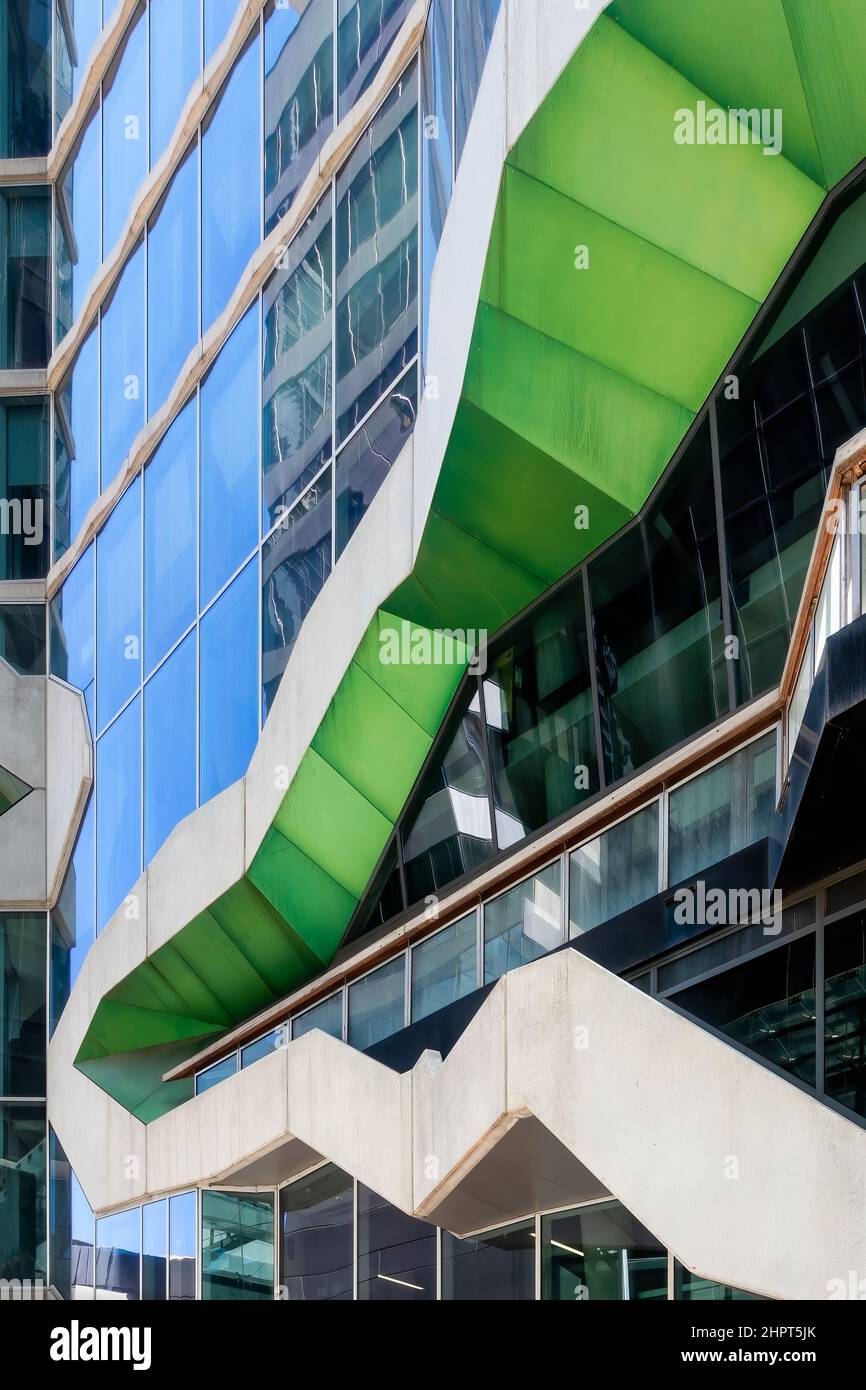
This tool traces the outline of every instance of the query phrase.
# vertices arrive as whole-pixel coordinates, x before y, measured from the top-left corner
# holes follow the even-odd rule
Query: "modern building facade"
[[[135,1300],[692,1300],[845,1298],[866,1259],[866,857],[855,790],[866,755],[866,561],[860,481],[866,465],[866,13],[858,0],[610,0],[117,0],[6,0],[0,46],[0,414],[0,1278],[5,1296]]]

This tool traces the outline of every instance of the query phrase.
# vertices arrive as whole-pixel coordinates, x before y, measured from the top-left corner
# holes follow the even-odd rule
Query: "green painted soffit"
[[[159,1078],[174,1062],[317,975],[329,964],[409,795],[462,674],[461,667],[386,667],[378,659],[380,631],[404,618],[420,628],[498,629],[638,512],[822,202],[826,190],[866,154],[866,91],[855,61],[866,49],[866,3],[843,0],[619,0],[595,26],[509,156],[500,191],[461,400],[415,569],[372,622],[247,876],[105,997],[96,1012],[77,1063],[141,1119],[149,1120],[189,1095],[189,1083],[163,1087]],[[784,108],[783,154],[769,157],[759,146],[679,146],[673,140],[674,112],[704,99],[710,105]],[[589,529],[574,528],[578,506],[589,507]],[[588,247],[588,269],[574,268],[579,246]]]

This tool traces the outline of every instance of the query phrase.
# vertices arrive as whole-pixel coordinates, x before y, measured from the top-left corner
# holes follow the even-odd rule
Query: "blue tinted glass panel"
[[[286,253],[286,265],[272,277],[264,291],[264,482],[263,497],[265,530],[269,530],[331,456],[332,369],[332,230],[329,199],[318,209]]]
[[[99,492],[99,372],[98,333],[94,330],[85,341],[67,378],[55,397],[55,559],[59,558],[74,540]]]
[[[3,509],[0,515],[0,580],[10,581],[43,579],[47,574],[50,563],[50,413],[48,397],[30,396],[0,398],[0,503]]]
[[[143,1205],[142,1211],[142,1239],[143,1243],[142,1266],[142,1298],[147,1301],[161,1301],[166,1299],[167,1271],[167,1203],[163,1200]]]
[[[97,746],[97,929],[101,931],[137,881],[141,871],[141,699],[137,697],[103,736]]]
[[[202,319],[205,332],[225,307],[260,238],[261,218],[260,170],[253,152],[261,148],[259,67],[261,59],[258,36],[237,63],[218,100],[218,105],[203,129],[202,152],[203,167],[202,200]]]
[[[316,1030],[321,1031],[334,1038],[342,1040],[343,994],[339,993],[323,1001],[292,1020],[292,1041]]]
[[[103,729],[139,686],[141,679],[141,478],[135,480],[114,510],[97,539],[97,713],[99,730]]]
[[[200,7],[196,0],[150,0],[150,166],[155,166],[168,144],[193,83],[200,71],[201,57],[201,20]]]
[[[122,1301],[140,1301],[141,1208],[137,1208],[98,1220],[96,1224],[96,1297]]]
[[[411,7],[411,0],[339,0],[339,56],[340,119],[346,114],[364,91],[370,86]]]
[[[530,879],[510,890],[484,907],[484,962],[486,984],[556,948],[563,942],[561,891],[561,866],[557,861]]]
[[[57,4],[55,79],[55,126],[59,126],[78,90],[93,49],[102,27],[102,0],[66,0],[65,4]]]
[[[668,854],[668,884],[674,885],[740,851],[769,833],[775,804],[776,780],[776,735],[774,731],[744,748],[673,791],[669,799]]]
[[[286,4],[281,0],[280,6],[268,5],[265,27],[265,212],[267,232],[288,211],[300,186],[308,174],[321,147],[333,127],[333,0],[304,0]]]
[[[254,305],[226,344],[201,391],[201,604],[206,605],[256,546],[259,535],[258,431],[259,383],[258,307]]]
[[[55,310],[55,333],[58,344],[69,330],[80,311],[89,285],[101,261],[102,234],[100,160],[101,156],[101,110],[96,102],[77,147],[56,185],[55,279],[57,288]]]
[[[193,147],[179,170],[149,230],[148,247],[148,412],[151,416],[163,405],[190,351],[198,338],[198,149]]]
[[[654,803],[572,852],[570,859],[569,915],[571,936],[581,935],[653,896],[660,891],[659,862],[659,834],[660,812],[659,803]]]
[[[330,573],[332,544],[332,494],[330,469],[327,474],[311,487],[266,543],[262,553],[263,609],[262,614],[263,670],[263,708],[265,718],[271,707],[284,671],[303,622]]]
[[[363,1051],[405,1027],[405,958],[401,955],[348,988],[348,1044]]]
[[[205,54],[205,63],[208,64],[227,33],[232,20],[237,12],[239,0],[204,0]]]
[[[74,567],[57,596],[52,601],[50,611],[50,665],[51,673],[82,691],[86,699],[91,728],[94,728],[94,685],[95,663],[94,637],[95,621],[94,598],[94,547],[90,546]]]
[[[145,689],[144,721],[145,781],[144,791],[145,837],[144,843],[145,863],[149,863],[176,825],[196,808],[196,633],[192,632],[153,677]]]
[[[195,404],[192,400],[176,419],[144,474],[145,504],[144,614],[145,632],[145,672],[149,673],[183,635],[196,617],[196,425]]]
[[[414,358],[418,339],[417,286],[417,227],[418,205],[417,77],[415,68],[399,82],[362,137],[337,183],[337,395],[338,441],[343,441]]]
[[[238,1061],[237,1052],[232,1054],[216,1063],[205,1071],[195,1077],[195,1091],[196,1095],[202,1094],[238,1072]]]
[[[202,804],[232,784],[245,774],[258,737],[258,654],[256,636],[258,617],[258,560],[253,560],[203,619],[201,625],[201,743],[200,797]]]
[[[425,358],[429,323],[430,289],[434,265],[452,193],[453,133],[452,88],[452,0],[433,0],[421,60],[422,123],[423,235],[423,305]]]
[[[456,148],[458,166],[461,159],[500,5],[502,0],[455,0],[456,35],[455,40],[456,68]]]
[[[144,5],[142,3],[128,29],[126,40],[115,61],[103,87],[103,254],[107,255],[114,246],[124,227],[134,195],[147,172],[147,38]]]
[[[169,1203],[169,1300],[195,1301],[197,1294],[196,1286],[197,1200],[194,1191],[170,1198]]]
[[[51,1008],[51,1029],[52,1033],[83,965],[87,953],[95,938],[95,823],[94,800],[91,796],[57,904],[52,915]]]
[[[248,1067],[257,1061],[269,1056],[275,1051],[286,1045],[288,1031],[287,1027],[282,1026],[272,1031],[263,1037],[241,1049],[241,1069]]]
[[[408,437],[414,430],[417,412],[417,371],[414,365],[391,391],[383,402],[354,434],[337,459],[337,498],[336,502],[337,556],[341,555],[398,457]]]
[[[102,321],[102,460],[101,483],[103,490],[108,487],[119,471],[136,436],[144,424],[145,388],[144,327],[145,303],[145,258],[142,242],[125,268],[113,297],[104,311]]]
[[[458,922],[431,937],[411,951],[411,1020],[415,1022],[452,1003],[473,991],[478,985],[477,957],[478,953],[477,917],[474,911]]]

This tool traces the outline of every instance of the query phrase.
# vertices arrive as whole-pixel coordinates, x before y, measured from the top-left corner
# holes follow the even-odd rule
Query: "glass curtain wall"
[[[51,606],[51,673],[89,692],[98,743],[96,790],[97,922],[100,930],[179,820],[244,774],[302,624],[334,564],[334,292],[334,215],[328,197],[286,253],[271,279],[222,349],[208,374],[112,512],[91,551],[78,562]],[[152,220],[149,237],[127,265],[96,331],[81,350],[59,394],[55,430],[58,553],[80,525],[102,484],[118,469],[144,418],[143,383],[157,379],[166,360],[165,385],[195,339],[198,308],[167,280],[161,238],[169,252],[179,236],[186,244],[181,260],[196,252],[185,233],[199,155],[193,147]],[[417,167],[416,78],[409,74],[362,139],[364,158],[349,180],[365,209],[373,179],[383,224],[353,221],[350,236],[385,240],[395,232],[388,202],[396,187],[397,243],[403,234],[403,211],[417,218],[417,192],[406,206],[399,199],[401,180]],[[394,414],[406,382],[388,387],[388,372],[376,374],[372,390],[384,389],[381,404],[337,453],[336,465],[354,500],[350,508],[355,525],[387,472],[375,423],[383,411],[400,436],[414,425],[414,405]],[[173,305],[149,347],[150,369],[141,361],[146,251],[148,298]],[[376,470],[359,465],[364,440],[376,447]],[[94,659],[86,628],[94,607],[98,617]],[[409,336],[417,337],[417,299],[404,282],[415,325]]]

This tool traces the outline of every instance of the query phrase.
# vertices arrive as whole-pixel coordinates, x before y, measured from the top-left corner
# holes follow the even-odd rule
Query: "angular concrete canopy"
[[[820,205],[827,187],[866,154],[866,102],[854,57],[866,47],[866,11],[854,0],[837,0],[830,16],[808,0],[732,0],[721,12],[708,0],[622,0],[605,15],[599,2],[581,11],[569,0],[507,0],[500,15],[433,278],[428,375],[435,386],[423,403],[415,433],[309,616],[245,782],[183,823],[138,885],[140,930],[121,913],[105,934],[130,932],[129,969],[93,998],[88,977],[105,978],[96,943],[53,1046],[145,1122],[189,1095],[189,1082],[161,1088],[159,1075],[199,1043],[282,995],[328,964],[412,787],[461,672],[452,668],[401,668],[394,680],[377,659],[380,632],[399,617],[421,626],[495,630],[638,512]],[[678,145],[674,138],[677,113],[700,103],[783,108],[789,124],[780,155],[756,143]],[[589,506],[590,528],[575,530],[575,507]]]

